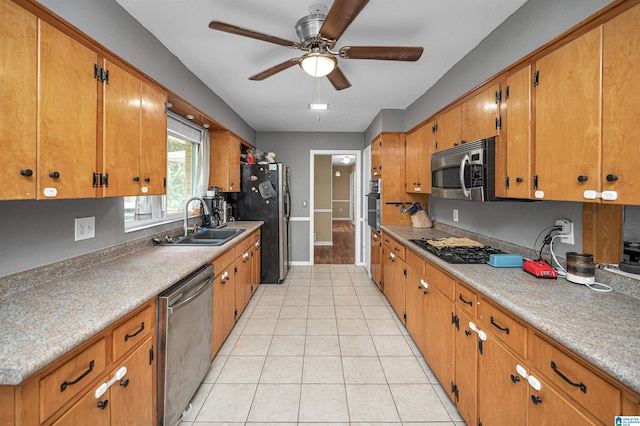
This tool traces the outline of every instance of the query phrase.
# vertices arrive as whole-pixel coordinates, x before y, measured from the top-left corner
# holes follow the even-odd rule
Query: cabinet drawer
[[[405,258],[405,247],[399,243],[391,237],[383,233],[382,239],[383,237],[383,243],[388,246],[390,253],[393,253],[401,259],[404,260]]]
[[[509,315],[505,313],[485,299],[482,299],[478,305],[478,317],[483,326],[486,331],[491,331],[497,337],[503,341],[521,356],[526,357],[527,329]]]
[[[531,342],[530,357],[535,367],[546,377],[575,400],[589,410],[598,418],[606,424],[610,424],[611,420],[620,413],[620,406],[621,396],[619,390],[614,387],[600,377],[592,370],[541,338],[537,335],[534,335]]]
[[[232,249],[226,252],[222,255],[213,261],[214,269],[214,274],[217,276],[232,263],[234,262],[235,258],[235,251]]]
[[[81,391],[87,384],[91,382],[104,371],[106,364],[106,344],[103,337],[91,346],[87,348],[46,376],[40,382],[40,398],[41,402],[40,417],[41,422],[46,419],[64,404]]]
[[[422,275],[426,274],[425,273],[425,264],[426,262],[424,258],[420,256],[409,250],[406,250],[405,254],[406,258],[405,262],[406,262],[407,266],[411,267],[415,271]]]
[[[456,281],[456,304],[458,308],[463,310],[468,313],[472,317],[476,317],[477,311],[477,304],[478,297],[476,293],[464,285]]]
[[[113,361],[117,360],[129,350],[145,340],[152,332],[155,328],[155,324],[156,318],[154,306],[149,305],[142,311],[137,314],[115,329],[112,334],[113,344]]]
[[[239,243],[235,248],[235,254],[236,258],[241,256],[245,253],[250,252],[251,248],[253,244],[253,238],[249,237]]]
[[[455,285],[456,283],[454,279],[436,267],[429,263],[425,261],[425,277],[428,284],[432,287],[436,289],[451,300],[454,300]]]
[[[110,413],[108,400],[109,392],[105,393],[102,398],[96,400],[95,393],[96,388],[89,391],[59,419],[51,426],[70,426],[81,425],[102,426],[110,426]],[[103,405],[106,400],[107,404],[103,410],[98,404],[102,401]],[[108,382],[108,377],[104,377],[99,384]]]

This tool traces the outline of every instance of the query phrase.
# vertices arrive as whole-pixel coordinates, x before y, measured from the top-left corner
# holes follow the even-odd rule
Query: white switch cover
[[[95,237],[95,217],[94,216],[90,217],[75,218],[75,241],[93,238]]]
[[[453,209],[453,221],[457,222],[458,220],[458,209]]]

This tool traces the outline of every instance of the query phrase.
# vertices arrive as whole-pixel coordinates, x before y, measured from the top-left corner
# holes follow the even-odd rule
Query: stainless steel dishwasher
[[[158,296],[158,337],[157,341],[158,349],[157,377],[158,389],[158,415],[160,425],[173,426],[177,424],[210,367],[211,359],[213,300],[213,265],[205,265],[194,272]]]

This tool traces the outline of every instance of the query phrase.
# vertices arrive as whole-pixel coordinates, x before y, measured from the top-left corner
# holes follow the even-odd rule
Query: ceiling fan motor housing
[[[315,47],[314,44],[317,44],[318,36],[321,27],[325,19],[326,15],[322,14],[311,14],[300,19],[296,24],[295,28],[300,41],[305,48]]]

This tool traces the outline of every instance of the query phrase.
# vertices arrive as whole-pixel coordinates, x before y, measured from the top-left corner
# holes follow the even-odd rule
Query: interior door
[[[370,243],[371,235],[371,231],[367,219],[367,209],[363,208],[359,210],[361,213],[358,220],[361,231],[361,237],[362,257],[364,265],[370,276],[371,276],[371,247]],[[366,201],[366,195],[369,191],[368,185],[370,180],[371,160],[371,146],[369,145],[363,150],[361,176],[362,174],[361,185],[362,190],[361,192],[364,196],[363,200]],[[363,202],[363,206],[367,206],[367,203]]]

